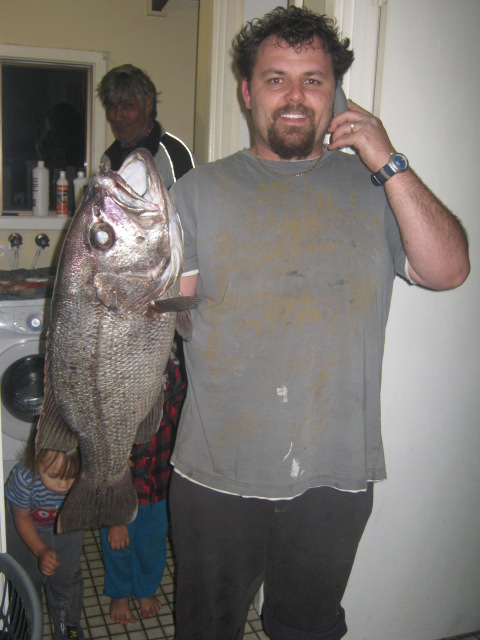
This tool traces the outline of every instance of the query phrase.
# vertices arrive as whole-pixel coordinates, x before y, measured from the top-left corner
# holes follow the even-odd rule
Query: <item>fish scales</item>
[[[107,169],[92,180],[67,234],[57,272],[47,344],[45,399],[38,425],[37,448],[67,448],[65,444],[77,438],[82,454],[82,473],[64,502],[59,519],[59,530],[63,531],[127,523],[136,516],[137,500],[128,463],[132,443],[149,440],[159,427],[163,400],[163,375],[170,352],[178,319],[182,316],[182,326],[190,326],[188,307],[196,306],[197,301],[179,297],[179,280],[183,266],[183,249],[180,225],[169,195],[158,176],[151,156],[146,150],[137,150],[127,158],[119,174],[140,170],[140,190],[146,189],[142,196],[126,183],[120,175]],[[156,312],[155,301],[161,305],[163,312]]]

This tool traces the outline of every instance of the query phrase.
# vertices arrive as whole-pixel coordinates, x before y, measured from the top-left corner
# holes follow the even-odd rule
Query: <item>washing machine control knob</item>
[[[27,326],[29,330],[36,331],[41,331],[43,327],[44,322],[42,313],[33,313],[27,317]]]

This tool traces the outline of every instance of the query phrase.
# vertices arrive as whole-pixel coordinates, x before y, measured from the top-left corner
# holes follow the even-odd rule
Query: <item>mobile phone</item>
[[[342,87],[340,79],[337,83],[335,92],[334,97],[333,110],[335,116],[347,110],[348,109],[346,97]]]

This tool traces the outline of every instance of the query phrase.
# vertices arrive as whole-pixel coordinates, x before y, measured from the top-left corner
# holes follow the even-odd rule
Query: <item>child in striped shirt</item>
[[[80,471],[80,455],[78,447],[65,453],[46,449],[40,451],[35,458],[32,447],[28,447],[24,460],[17,463],[10,473],[5,486],[5,496],[7,507],[7,551],[23,565],[42,599],[42,584],[45,583],[47,606],[54,625],[54,640],[84,638],[80,623],[83,592],[83,582],[80,557],[83,541],[83,531],[58,535],[55,531],[56,518],[64,500]]]

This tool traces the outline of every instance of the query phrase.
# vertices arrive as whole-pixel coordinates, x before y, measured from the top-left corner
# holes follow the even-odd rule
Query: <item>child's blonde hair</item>
[[[79,448],[77,447],[66,452],[49,449],[42,449],[36,453],[34,465],[36,466],[34,470],[37,475],[38,473],[38,464],[45,462],[50,454],[53,454],[45,468],[46,470],[51,466],[62,456],[63,460],[63,463],[58,471],[59,478],[66,479],[76,478],[79,474],[81,465]]]
[[[38,463],[42,463],[46,461],[51,454],[51,458],[46,467],[47,469],[58,460],[61,455],[63,459],[63,463],[60,468],[59,475],[62,479],[76,478],[79,475],[81,466],[81,456],[79,447],[77,446],[67,451],[63,451],[45,448],[35,452],[35,430],[30,438],[25,449],[24,458],[24,462],[27,468],[36,476],[38,475]]]

